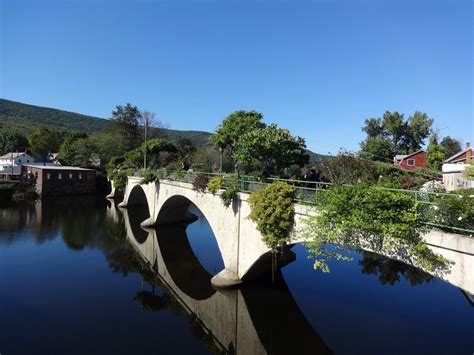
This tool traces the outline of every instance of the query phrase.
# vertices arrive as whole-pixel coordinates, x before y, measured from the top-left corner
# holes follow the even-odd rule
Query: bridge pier
[[[243,282],[235,272],[231,270],[227,269],[223,269],[223,270],[214,276],[211,280],[211,284],[214,288],[219,289],[231,289],[239,287],[242,283]]]

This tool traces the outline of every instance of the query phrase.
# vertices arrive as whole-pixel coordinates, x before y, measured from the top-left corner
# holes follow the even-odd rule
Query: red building
[[[416,168],[426,168],[426,159],[427,153],[423,150],[419,150],[415,152],[407,155],[396,155],[394,159],[394,164],[399,165],[402,169],[407,170],[412,170]]]
[[[37,193],[41,196],[55,196],[68,195],[91,194],[95,193],[96,189],[96,171],[91,169],[85,169],[76,167],[52,165],[30,164],[26,164],[22,166],[22,177],[27,181],[34,182]]]
[[[453,164],[469,164],[473,162],[474,162],[474,148],[472,147],[471,147],[470,143],[466,143],[466,145],[465,150],[461,151],[450,157],[445,160],[444,163]]]

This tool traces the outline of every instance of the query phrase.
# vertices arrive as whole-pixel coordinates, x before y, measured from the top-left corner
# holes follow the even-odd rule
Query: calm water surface
[[[31,207],[0,207],[0,354],[198,354],[236,352],[242,354],[262,353],[301,354],[335,353],[346,354],[472,354],[474,350],[474,306],[459,289],[401,263],[369,253],[348,253],[354,260],[350,262],[332,262],[330,274],[314,271],[303,246],[295,246],[296,260],[272,277],[268,274],[236,291],[217,292],[210,287],[210,278],[224,267],[211,229],[204,217],[194,210],[199,217],[196,222],[143,231],[138,224],[147,217],[147,211],[132,207],[123,212],[107,201],[74,198],[44,201]]]

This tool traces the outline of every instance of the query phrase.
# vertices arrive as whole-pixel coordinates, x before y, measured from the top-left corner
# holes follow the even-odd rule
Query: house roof
[[[420,153],[422,152],[426,152],[422,149],[421,149],[417,151],[409,154],[407,155],[397,155],[395,156],[395,160],[399,160],[401,161],[405,159]]]
[[[29,155],[23,152],[15,152],[13,153],[8,153],[2,156],[0,156],[0,159],[11,159],[13,156],[13,159],[17,158],[19,156],[24,156]]]
[[[395,158],[397,160],[402,160],[408,156],[409,155],[396,155]]]
[[[474,148],[472,147],[468,147],[470,148],[467,148],[453,155],[445,160],[444,162],[448,162],[453,160],[454,159],[455,159],[465,153],[469,150],[474,150]]]
[[[64,170],[68,171],[72,170],[79,171],[96,171],[93,169],[88,169],[77,167],[69,166],[53,165],[33,164],[24,164],[23,166],[36,168],[50,170]]]

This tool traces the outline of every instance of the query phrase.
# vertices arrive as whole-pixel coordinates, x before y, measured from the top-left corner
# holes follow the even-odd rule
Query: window
[[[82,180],[82,173],[79,173],[78,176],[79,179]]]
[[[21,163],[21,159],[19,159],[18,162]]]
[[[51,173],[47,173],[46,176],[47,180],[50,180],[51,178]]]
[[[62,178],[62,173],[58,173],[58,179],[61,180]]]
[[[415,160],[413,159],[408,159],[407,161],[407,165],[410,166],[414,166],[415,164]]]
[[[29,159],[27,159],[27,163],[29,163]]]
[[[73,179],[73,173],[69,173],[69,179]]]

